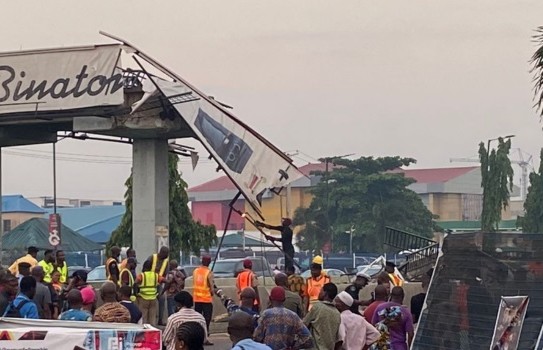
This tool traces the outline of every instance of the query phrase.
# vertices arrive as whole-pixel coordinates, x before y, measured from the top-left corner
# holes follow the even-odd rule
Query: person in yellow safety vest
[[[306,311],[310,310],[313,304],[319,301],[319,295],[322,288],[325,284],[330,282],[330,277],[323,273],[322,269],[322,265],[314,262],[311,265],[311,277],[306,279],[305,295],[306,305]]]
[[[43,281],[47,283],[51,283],[52,279],[52,274],[55,270],[54,265],[55,259],[53,255],[53,251],[54,250],[48,249],[44,251],[44,256],[43,260],[39,261],[38,265],[42,267],[44,272],[44,276]]]
[[[239,298],[241,294],[241,291],[248,287],[253,288],[256,293],[256,297],[254,301],[253,310],[257,312],[259,311],[260,299],[258,293],[258,280],[256,274],[252,270],[252,261],[249,259],[244,259],[243,264],[244,270],[239,273],[236,279],[236,285],[238,296]]]
[[[132,291],[130,298],[132,302],[136,301],[136,297],[135,297],[133,289],[134,285],[134,277],[132,271],[136,269],[137,263],[135,258],[131,257],[128,258],[124,268],[120,270],[119,277],[119,286],[129,286]]]
[[[163,245],[159,250],[159,254],[154,254],[146,260],[151,262],[151,270],[155,272],[160,276],[165,278],[167,274],[168,270],[169,262],[169,248]],[[158,300],[159,304],[158,309],[158,325],[164,325],[163,319],[164,317],[164,311],[166,304],[166,300],[165,296],[163,292],[162,293],[164,285],[160,285],[158,290],[159,294]]]
[[[68,283],[68,269],[67,264],[65,260],[65,255],[64,251],[60,250],[59,249],[56,253],[56,262],[54,265],[55,271],[59,271],[61,275],[60,277],[60,281],[63,285],[64,284]]]
[[[156,326],[157,324],[157,312],[158,304],[157,300],[158,292],[158,285],[163,282],[163,277],[159,275],[151,269],[151,261],[145,261],[142,268],[142,273],[137,276],[136,281],[136,285],[138,286],[137,305],[140,310],[143,314],[143,323],[150,324]]]
[[[213,288],[214,284],[213,277],[213,273],[209,268],[211,261],[211,256],[206,255],[201,258],[201,265],[193,271],[193,288],[194,310],[203,315],[206,322],[208,334],[209,332],[209,327],[213,312],[213,305],[212,300],[214,293]],[[213,345],[208,339],[204,345]]]
[[[127,267],[127,262],[129,258],[133,258],[136,259],[136,251],[132,248],[128,248],[126,252],[126,258],[121,261],[119,269],[121,271],[125,268]],[[131,270],[131,271],[134,278],[136,278],[136,275],[135,266],[133,270]],[[136,262],[137,264],[137,259]]]
[[[387,261],[385,265],[385,271],[388,275],[393,288],[395,286],[401,287],[403,286],[404,280],[394,271],[396,270],[396,266],[393,262],[389,261]]]
[[[120,255],[121,251],[120,247],[114,246],[110,249],[110,255],[108,259],[106,261],[105,267],[107,280],[114,282],[116,284],[118,284],[119,276],[119,272],[118,259]]]

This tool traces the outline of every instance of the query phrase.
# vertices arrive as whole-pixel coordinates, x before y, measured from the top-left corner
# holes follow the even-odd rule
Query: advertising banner
[[[118,105],[122,104],[124,97],[122,72],[117,68],[120,52],[120,45],[108,45],[78,48],[34,51],[26,51],[0,54],[0,115],[11,113],[66,110],[97,106]]]
[[[274,149],[259,135],[205,99],[199,98],[196,92],[181,82],[171,82],[159,79],[153,78],[158,88],[179,114],[188,124],[208,151],[256,210],[260,207],[261,196],[268,189],[281,188],[294,181],[304,176],[285,156]]]
[[[490,349],[493,350],[497,350],[516,349],[518,345],[519,340],[529,300],[528,296],[502,296],[499,308],[493,337]]]
[[[9,329],[0,329],[0,349],[27,350],[161,350],[161,331],[156,329],[92,329],[61,327],[18,327]],[[115,327],[112,323],[110,327]]]

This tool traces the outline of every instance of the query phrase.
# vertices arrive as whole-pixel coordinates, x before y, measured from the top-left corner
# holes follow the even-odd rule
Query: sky
[[[473,163],[450,163],[450,157],[476,157],[479,142],[514,133],[513,146],[534,157],[536,168],[543,141],[542,124],[533,105],[533,83],[529,60],[537,47],[532,38],[537,27],[542,25],[543,1],[454,0],[444,1],[282,1],[237,0],[144,2],[132,1],[93,1],[83,6],[66,1],[28,2],[6,2],[2,6],[0,51],[107,43],[114,42],[97,33],[102,30],[125,38],[208,94],[234,107],[233,113],[260,133],[282,150],[294,153],[295,164],[302,165],[322,157],[355,153],[355,157],[396,155],[417,158],[416,168],[477,165]],[[64,140],[57,144],[57,197],[121,200],[125,191],[124,182],[130,172],[131,146],[99,142]],[[2,153],[2,192],[33,197],[53,195],[51,144],[35,146],[3,148]],[[190,188],[222,174],[215,173],[215,165],[196,141],[183,139],[177,143],[197,146],[203,160],[193,172],[188,159],[181,160],[180,169]]]

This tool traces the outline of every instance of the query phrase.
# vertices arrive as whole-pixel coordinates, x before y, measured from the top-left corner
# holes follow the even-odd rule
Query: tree
[[[362,157],[356,160],[332,159],[334,166],[331,172],[315,172],[321,176],[321,182],[311,190],[314,197],[309,207],[297,209],[292,223],[302,226],[299,245],[304,250],[320,250],[324,244],[333,240],[335,250],[348,250],[348,241],[337,239],[353,227],[354,237],[353,242],[354,250],[375,251],[382,251],[385,227],[389,226],[427,236],[433,233],[433,216],[423,203],[418,195],[406,187],[416,181],[393,171],[416,162],[413,158],[390,157],[377,158],[369,157]]]
[[[213,225],[207,226],[193,220],[192,216],[188,207],[188,196],[186,191],[187,185],[182,178],[177,168],[178,160],[178,156],[169,152],[168,164],[169,178],[169,241],[171,254],[177,257],[177,252],[182,251],[185,256],[191,253],[199,255],[201,248],[207,249],[216,242],[216,230]],[[125,183],[127,189],[125,195],[125,201],[126,211],[119,226],[113,233],[107,245],[108,250],[112,245],[123,246],[132,246],[132,173]]]
[[[540,156],[540,164],[538,172],[532,172],[529,177],[530,181],[530,186],[524,204],[525,213],[524,217],[519,217],[518,222],[519,226],[522,226],[523,232],[534,233],[543,233],[543,149],[541,149]]]
[[[497,149],[486,149],[483,141],[479,145],[479,157],[481,165],[481,172],[482,180],[481,185],[483,189],[483,205],[481,217],[481,230],[488,232],[494,232],[498,230],[501,219],[502,209],[506,209],[508,205],[511,191],[513,186],[513,178],[514,172],[509,158],[509,154],[511,146],[511,141],[510,137],[506,142],[501,136],[498,140],[498,145]]]

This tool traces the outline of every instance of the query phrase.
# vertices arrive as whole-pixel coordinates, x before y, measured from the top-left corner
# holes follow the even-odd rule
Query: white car
[[[331,277],[341,276],[345,274],[343,271],[336,269],[323,269],[323,272],[327,275]],[[305,278],[309,278],[311,275],[311,270],[307,270],[300,275],[305,279]]]

